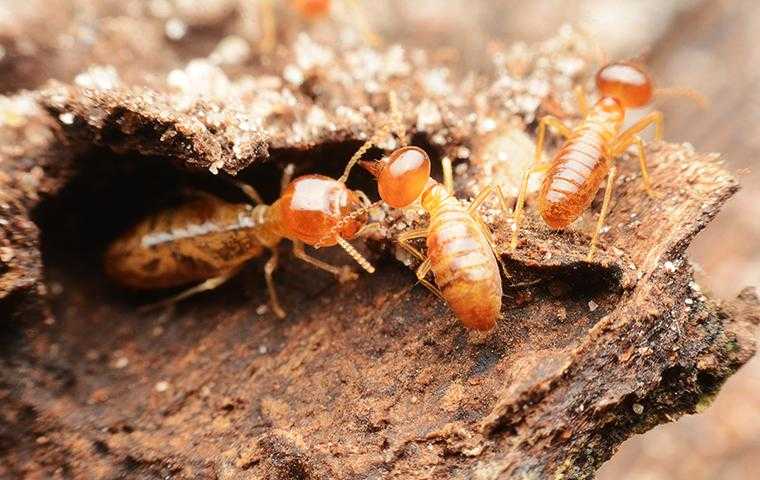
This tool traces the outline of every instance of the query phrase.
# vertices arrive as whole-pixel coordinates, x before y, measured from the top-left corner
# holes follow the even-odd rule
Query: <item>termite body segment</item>
[[[579,217],[591,204],[602,182],[609,172],[612,162],[610,147],[623,119],[623,110],[614,99],[606,98],[594,106],[583,122],[573,129],[564,144],[555,155],[547,170],[538,195],[538,206],[540,214],[548,226],[555,229],[565,228]]]
[[[196,293],[215,288],[236,274],[246,262],[261,255],[266,248],[272,252],[264,268],[273,311],[282,318],[285,314],[278,301],[272,276],[279,259],[277,247],[283,238],[293,240],[295,257],[337,276],[342,281],[356,277],[347,267],[335,267],[310,256],[303,250],[303,244],[340,245],[367,270],[373,268],[345,241],[354,237],[366,221],[365,207],[358,196],[341,182],[318,175],[306,175],[298,178],[284,188],[281,197],[271,205],[264,205],[255,191],[249,186],[243,186],[244,190],[258,205],[230,203],[208,194],[202,194],[182,205],[149,216],[111,244],[105,255],[105,272],[123,286],[136,289],[154,289],[180,286],[199,281],[203,282],[159,304],[173,303]]]
[[[511,242],[511,249],[515,250],[527,189],[529,176],[534,173],[546,173],[538,195],[538,209],[547,226],[556,229],[565,228],[579,217],[591,204],[603,181],[607,178],[603,204],[590,245],[588,259],[592,258],[595,252],[599,233],[603,226],[609,207],[613,182],[616,172],[615,159],[624,153],[633,142],[637,145],[645,190],[652,195],[644,146],[639,133],[650,125],[656,125],[655,139],[662,140],[662,114],[656,111],[649,113],[625,131],[621,132],[627,108],[644,106],[650,102],[653,94],[651,81],[645,71],[634,65],[626,63],[613,63],[605,66],[597,73],[596,82],[602,97],[589,109],[583,92],[578,90],[579,107],[584,118],[575,128],[569,128],[554,117],[548,116],[541,119],[538,130],[534,165],[524,173],[514,213],[515,226]],[[555,128],[566,139],[550,162],[541,163],[541,156],[547,125]]]

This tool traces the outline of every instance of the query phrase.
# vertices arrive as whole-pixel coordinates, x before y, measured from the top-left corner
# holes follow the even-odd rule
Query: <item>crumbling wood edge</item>
[[[731,182],[712,192],[713,204],[695,216],[667,242],[659,245],[660,256],[647,256],[651,270],[638,277],[628,267],[632,259],[603,249],[595,262],[584,262],[586,236],[572,233],[547,235],[540,227],[526,229],[523,247],[514,254],[504,253],[503,258],[517,270],[549,278],[586,268],[602,277],[609,276],[623,293],[613,313],[601,319],[573,349],[546,356],[528,356],[518,359],[527,375],[522,381],[506,384],[488,414],[472,425],[452,420],[412,441],[442,449],[440,458],[426,467],[438,472],[458,472],[454,477],[474,475],[479,478],[530,477],[587,478],[612,454],[622,440],[633,432],[641,432],[685,413],[701,411],[717,393],[722,382],[751,357],[754,347],[750,327],[758,322],[758,299],[752,290],[744,290],[736,301],[721,305],[705,299],[692,309],[675,308],[693,296],[691,269],[682,256],[689,239],[717,212],[719,205],[737,189]],[[285,474],[300,464],[306,478],[319,478],[337,473],[330,460],[313,456],[306,445],[285,430],[274,430],[260,436],[255,450],[243,464],[244,470]],[[387,468],[401,479],[424,464],[408,463],[408,441],[395,445]],[[20,296],[45,292],[41,283],[37,281],[16,284]],[[164,471],[168,464],[136,461],[150,471]],[[497,243],[504,245],[505,230],[497,225]],[[20,209],[15,221],[29,222],[27,213]],[[675,260],[678,267],[663,267],[664,258]],[[651,298],[667,298],[667,304],[652,305]],[[550,259],[542,255],[548,247],[556,252]],[[29,404],[16,398],[18,408],[28,408]],[[34,252],[37,244],[32,241],[27,248]],[[36,269],[27,270],[33,280]],[[34,255],[27,258],[39,265]],[[27,239],[36,237],[35,228]],[[70,428],[59,423],[56,429]]]
[[[160,141],[168,130],[165,110],[130,104],[129,95],[69,90],[59,107],[55,95],[42,100],[47,112],[36,119],[59,122],[66,144],[53,139],[12,158],[7,191],[10,195],[1,232],[15,254],[0,275],[0,305],[17,320],[0,372],[0,393],[12,412],[0,424],[20,448],[8,452],[15,462],[30,455],[46,473],[64,467],[81,477],[95,464],[105,476],[136,475],[187,478],[342,478],[378,476],[392,478],[589,478],[627,436],[708,405],[724,380],[755,353],[751,330],[759,319],[757,296],[747,289],[736,301],[720,304],[695,291],[691,269],[683,254],[689,242],[738,188],[713,156],[697,154],[684,145],[650,145],[654,181],[664,200],[646,199],[630,161],[622,164],[608,233],[596,261],[584,262],[586,232],[547,233],[541,225],[525,229],[518,252],[502,256],[515,273],[546,279],[565,276],[581,283],[557,292],[539,285],[531,303],[508,305],[497,329],[486,337],[466,334],[447,309],[411,286],[411,276],[394,264],[343,289],[330,287],[330,302],[302,294],[292,319],[282,322],[255,315],[254,302],[236,302],[232,287],[194,301],[178,318],[197,322],[186,329],[203,337],[203,341],[165,336],[153,341],[144,330],[99,338],[95,346],[88,342],[90,324],[77,325],[77,316],[94,322],[105,312],[109,326],[151,325],[121,304],[97,305],[75,295],[67,297],[78,310],[75,316],[60,308],[51,312],[52,324],[29,316],[18,299],[31,299],[44,309],[48,306],[39,247],[39,231],[29,214],[46,192],[56,192],[77,170],[78,149],[102,144],[117,151],[136,150],[190,170],[215,168],[233,173],[264,157],[271,145],[253,133],[239,157],[224,149],[224,137],[199,127],[193,113],[174,116],[168,123],[177,125],[176,143]],[[81,349],[118,349],[150,344],[131,358],[124,374],[83,361]],[[572,296],[588,276],[610,280],[593,292],[598,302],[596,314],[583,296]],[[509,226],[498,220],[493,224],[499,246],[507,245]],[[208,332],[198,327],[198,318],[214,318],[217,327]],[[291,286],[305,277],[285,272],[278,277]],[[122,114],[98,116],[104,101],[116,112],[125,104]],[[155,389],[161,381],[174,386],[168,395]],[[334,140],[360,140],[339,130]],[[36,184],[24,175],[39,166]],[[52,343],[68,356],[51,357]],[[202,394],[212,378],[217,390]]]

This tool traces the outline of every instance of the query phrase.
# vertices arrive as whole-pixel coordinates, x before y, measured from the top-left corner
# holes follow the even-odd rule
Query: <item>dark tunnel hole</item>
[[[76,160],[76,173],[57,194],[43,201],[32,213],[32,218],[40,228],[42,256],[46,274],[53,270],[65,273],[66,277],[90,278],[102,294],[137,304],[162,298],[171,293],[166,291],[146,292],[125,291],[107,279],[102,267],[102,257],[107,246],[121,234],[145,216],[180,203],[196,191],[207,192],[231,202],[243,203],[250,201],[231,180],[241,181],[254,187],[268,205],[279,196],[283,171],[288,164],[294,164],[294,178],[306,174],[321,174],[337,179],[343,172],[347,161],[360,145],[360,140],[318,145],[307,150],[284,149],[271,151],[269,160],[246,168],[234,177],[225,174],[213,175],[206,172],[190,172],[164,158],[135,154],[118,154],[106,148],[93,148]],[[376,183],[370,174],[357,164],[347,182],[350,188],[363,190],[372,200],[378,199]],[[414,142],[430,152],[433,165],[437,165],[439,152],[422,137],[417,137]],[[373,148],[365,155],[365,159],[379,159],[383,153],[380,149]]]
[[[523,263],[513,259],[503,257],[504,263],[512,278],[503,281],[503,287],[505,294],[511,297],[516,296],[526,289],[531,289],[539,292],[541,297],[569,300],[575,302],[587,302],[601,295],[620,294],[624,291],[621,285],[623,273],[617,265],[607,266],[583,261],[559,266],[536,266]]]
[[[0,345],[4,345],[0,350],[0,358],[10,362],[21,352],[27,351],[30,347],[28,343],[24,341],[27,329],[44,320],[44,315],[34,297],[30,295],[28,290],[20,289],[11,293],[0,302]]]
[[[703,395],[711,395],[717,392],[722,384],[722,379],[719,377],[709,372],[705,371],[700,371],[697,376],[697,382],[700,389]]]

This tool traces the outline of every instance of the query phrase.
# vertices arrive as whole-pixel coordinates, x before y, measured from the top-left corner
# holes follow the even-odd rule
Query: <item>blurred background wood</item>
[[[705,111],[696,110],[685,102],[674,99],[661,103],[666,119],[666,138],[692,142],[698,150],[721,152],[729,169],[737,173],[743,187],[716,219],[696,240],[690,249],[691,257],[702,269],[701,284],[724,298],[730,298],[741,285],[760,285],[760,123],[760,27],[760,4],[752,0],[705,2],[697,8],[679,16],[664,37],[655,44],[651,61],[656,78],[664,85],[683,85],[695,88],[711,98],[710,108]],[[660,426],[623,444],[621,451],[599,471],[599,479],[663,480],[668,479],[699,480],[703,479],[742,480],[755,478],[760,468],[760,358],[755,357],[730,379],[712,406],[701,415],[684,417],[675,423]]]

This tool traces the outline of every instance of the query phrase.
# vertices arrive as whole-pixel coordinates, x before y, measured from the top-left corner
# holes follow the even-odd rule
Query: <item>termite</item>
[[[495,192],[497,187],[489,187],[483,190],[468,207],[464,207],[453,195],[450,188],[433,181],[422,194],[421,205],[428,212],[430,220],[427,228],[407,231],[398,236],[398,241],[401,246],[422,261],[416,272],[417,279],[446,301],[466,328],[484,331],[493,328],[500,314],[502,291],[501,274],[497,260],[498,253],[490,232],[477,211],[488,196]],[[426,238],[427,256],[423,255],[408,242],[416,238]],[[424,277],[432,270],[437,288],[427,282]]]
[[[465,327],[483,331],[492,329],[500,315],[502,287],[497,250],[489,230],[477,210],[491,194],[497,194],[503,212],[509,212],[499,186],[487,186],[466,208],[453,195],[453,175],[450,161],[444,157],[444,185],[430,178],[431,163],[428,154],[421,148],[414,146],[403,146],[377,162],[362,162],[363,166],[377,178],[379,194],[384,202],[395,209],[408,207],[419,198],[422,206],[429,214],[428,227],[404,232],[397,239],[399,245],[422,262],[416,271],[417,280],[447,303]],[[392,125],[382,128],[382,132],[393,130],[401,137],[399,117],[393,112],[396,108],[396,95],[390,95]],[[342,178],[346,178],[352,166],[379,136],[375,134],[350,161]],[[426,238],[427,256],[423,254],[409,242],[418,238]],[[432,269],[435,285],[425,279]]]
[[[286,0],[286,5],[294,12],[302,18],[310,22],[318,21],[327,18],[331,13],[334,2],[330,0]],[[274,0],[261,0],[261,11],[262,39],[260,43],[262,51],[266,53],[273,51],[276,43],[276,20]],[[377,46],[381,43],[377,34],[373,32],[357,0],[343,0],[347,8],[352,15],[354,24],[358,28],[367,44],[373,46]]]
[[[655,141],[661,141],[663,134],[663,115],[658,110],[648,113],[626,130],[622,131],[626,109],[642,107],[650,103],[655,93],[650,76],[642,67],[628,62],[607,63],[596,74],[595,83],[602,97],[589,109],[583,89],[576,89],[579,107],[583,120],[572,129],[553,116],[544,116],[538,125],[534,164],[524,173],[513,217],[515,223],[510,245],[511,251],[516,248],[530,174],[546,173],[538,195],[538,209],[544,221],[550,228],[559,229],[565,228],[579,217],[591,204],[605,177],[607,178],[602,207],[590,244],[587,259],[592,260],[597,246],[598,238],[608,212],[616,169],[615,160],[623,154],[632,144],[636,143],[644,187],[649,196],[654,196],[647,167],[647,158],[643,140],[638,135],[650,125],[655,125]],[[549,162],[541,162],[547,125],[553,127],[565,138],[565,142]],[[668,92],[661,92],[697,96],[692,92],[675,90]]]
[[[286,316],[276,293],[273,276],[279,260],[278,246],[284,237],[293,241],[293,252],[296,257],[345,281],[356,277],[348,267],[335,267],[311,256],[304,251],[304,244],[323,246],[339,245],[366,270],[372,273],[375,269],[346,241],[356,237],[366,222],[368,202],[362,193],[349,190],[344,183],[319,175],[306,175],[289,182],[290,169],[283,178],[280,198],[267,206],[253,187],[243,184],[238,184],[255,205],[247,203],[231,203],[209,194],[198,194],[195,199],[173,208],[160,211],[144,219],[110,245],[105,254],[104,261],[106,274],[123,286],[140,290],[175,287],[202,282],[155,305],[170,304],[200,292],[214,289],[232,277],[250,260],[259,256],[268,249],[271,255],[264,268],[272,310],[279,318]]]

